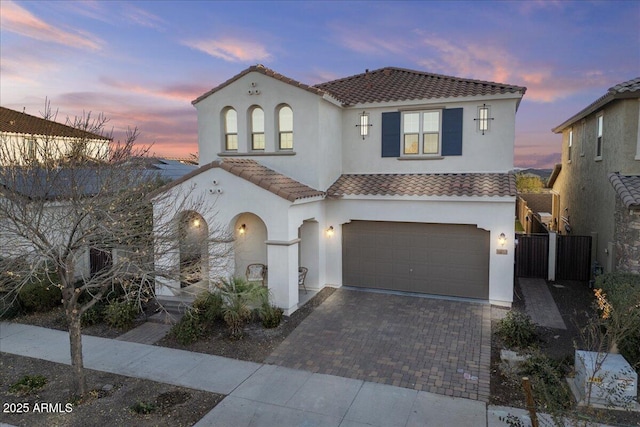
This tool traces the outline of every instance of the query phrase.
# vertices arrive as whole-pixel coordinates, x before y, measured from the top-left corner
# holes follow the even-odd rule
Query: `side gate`
[[[557,252],[556,275],[556,279],[569,280],[587,281],[590,279],[591,267],[591,236],[557,235]]]
[[[549,234],[520,234],[517,238],[517,243],[515,251],[515,273],[517,277],[525,277],[542,278],[546,279],[548,275],[549,247]]]

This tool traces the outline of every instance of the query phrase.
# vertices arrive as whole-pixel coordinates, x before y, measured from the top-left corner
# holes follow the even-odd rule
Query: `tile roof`
[[[614,100],[619,99],[640,98],[640,77],[636,77],[636,78],[620,83],[608,89],[607,93],[602,96],[573,116],[561,124],[551,130],[555,133],[560,133],[569,126],[595,112]]]
[[[259,64],[248,68],[192,101],[195,104],[232,83],[251,72],[257,72],[303,89],[320,96],[327,94],[335,98],[347,106],[362,103],[366,103],[459,97],[463,96],[492,95],[511,93],[523,95],[526,91],[526,87],[449,76],[393,67],[388,67],[332,81],[311,86],[298,82]]]
[[[640,175],[633,175],[629,176],[621,175],[618,173],[609,173],[609,180],[617,193],[627,208],[632,209],[640,209]]]
[[[248,68],[195,99],[191,102],[194,105],[214,93],[229,85],[244,76],[252,72],[257,72],[289,84],[303,89],[315,94],[320,95],[325,94],[322,90],[306,85],[276,72],[260,64],[257,64]]]
[[[60,137],[68,137],[90,139],[95,139],[109,141],[110,139],[104,136],[84,131],[56,122],[13,110],[4,107],[0,107],[0,132],[35,135],[42,135]]]
[[[315,87],[323,90],[331,94],[346,105],[381,102],[399,101],[483,95],[491,95],[511,93],[524,95],[526,88],[518,86],[475,80],[392,67],[388,67],[372,71],[316,85]]]
[[[226,158],[224,160],[217,162],[217,167],[246,180],[292,202],[301,199],[313,197],[324,196],[324,192],[316,190],[289,177],[277,172],[250,159]]]
[[[500,173],[461,173],[457,174],[382,174],[342,175],[327,191],[328,197],[338,197],[348,195],[403,196],[473,196],[477,197],[496,196],[504,197],[516,195],[515,178],[514,174]]]

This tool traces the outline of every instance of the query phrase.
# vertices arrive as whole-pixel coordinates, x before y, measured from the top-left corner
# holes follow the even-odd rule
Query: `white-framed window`
[[[428,111],[405,112],[402,117],[403,123],[402,127],[403,133],[402,138],[402,154],[410,156],[413,155],[436,155],[440,153],[441,119],[441,110],[430,110]]]
[[[290,106],[286,105],[281,105],[278,110],[278,128],[279,136],[278,134],[279,146],[280,150],[293,150],[293,112]]]
[[[568,135],[568,151],[567,158],[568,162],[571,162],[572,158],[572,154],[573,140],[574,135],[573,128],[569,130]]]
[[[264,111],[259,107],[253,107],[251,110],[251,150],[265,150],[265,126]]]
[[[596,151],[595,156],[596,160],[602,159],[603,153],[603,114],[601,113],[596,116]]]
[[[237,118],[237,114],[236,110],[230,107],[227,107],[223,114],[224,118],[225,149],[225,151],[238,151],[238,133]]]

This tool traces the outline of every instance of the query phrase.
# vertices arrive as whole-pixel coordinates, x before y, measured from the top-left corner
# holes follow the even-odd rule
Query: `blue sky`
[[[394,66],[450,75],[526,86],[528,90],[517,114],[515,166],[524,167],[550,167],[559,160],[560,138],[550,130],[605,93],[610,86],[640,76],[640,1],[461,1],[365,2],[345,1],[291,2],[157,1],[40,1],[34,2],[0,0],[0,103],[4,106],[39,116],[47,97],[58,111],[58,122],[88,111],[106,114],[117,138],[129,126],[137,126],[141,132],[139,142],[153,145],[152,151],[159,155],[184,156],[197,152],[197,119],[191,101],[249,66],[260,63],[300,82],[314,84],[388,66]]]

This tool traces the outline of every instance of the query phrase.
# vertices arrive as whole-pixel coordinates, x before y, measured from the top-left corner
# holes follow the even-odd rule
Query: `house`
[[[110,139],[101,135],[80,130],[73,127],[6,108],[0,106],[0,260],[21,258],[26,259],[43,256],[43,247],[57,247],[74,246],[74,278],[88,277],[120,257],[127,250],[112,243],[106,248],[97,248],[96,242],[79,247],[70,244],[70,230],[82,223],[79,206],[83,204],[81,199],[103,198],[107,188],[118,190],[127,185],[137,186],[142,181],[156,184],[169,182],[197,169],[190,161],[153,158],[135,158],[117,168],[108,166]],[[65,162],[71,155],[84,161],[72,166]],[[47,226],[30,227],[31,221],[39,221]],[[40,239],[46,241],[38,247]]]
[[[106,159],[109,152],[110,138],[49,120],[13,110],[0,106],[0,139],[3,163],[13,163],[22,164],[30,162],[59,161],[75,155],[82,155],[97,159]]]
[[[204,228],[216,224],[233,237],[231,256],[223,263],[210,261],[211,245],[205,247],[199,257],[204,279],[227,275],[244,276],[247,265],[260,262],[268,267],[267,283],[277,304],[290,314],[298,305],[298,268],[307,267],[306,287],[318,290],[326,286],[352,286],[478,299],[508,306],[512,302],[515,194],[513,167],[515,114],[527,88],[388,67],[312,86],[293,80],[259,64],[248,68],[193,101],[198,117],[200,168],[162,189],[179,195],[188,188],[215,205],[215,217],[194,212],[175,212],[176,223],[189,228],[188,220]],[[179,252],[156,258],[156,263],[180,269],[184,257]],[[158,295],[180,294],[180,282],[157,282]]]
[[[608,272],[619,270],[640,273],[640,78],[635,78],[612,87],[601,97],[553,129],[553,133],[562,133],[562,162],[550,177],[550,184],[559,201],[558,210],[553,214],[560,225],[560,232],[592,236],[592,260],[597,262]]]

